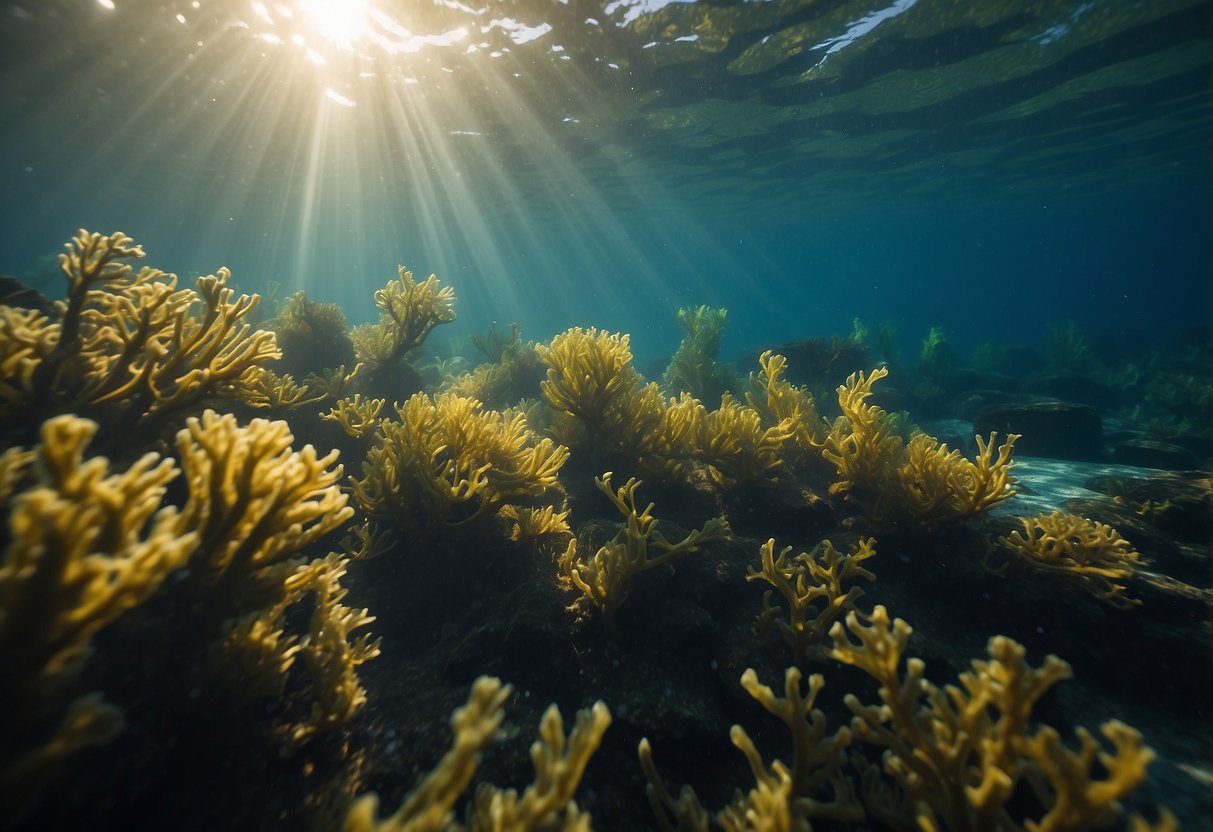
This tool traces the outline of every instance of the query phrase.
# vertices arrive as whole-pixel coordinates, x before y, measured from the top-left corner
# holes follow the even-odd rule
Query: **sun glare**
[[[348,49],[366,33],[368,4],[365,0],[300,0],[299,7],[310,24],[327,39],[339,47]]]
[[[187,0],[150,4],[162,9],[154,23],[130,0],[82,0],[102,13],[117,6],[131,39],[112,44],[114,56],[97,88],[127,89],[129,45],[171,21],[172,47],[135,79],[150,96],[103,151],[79,145],[123,166],[145,163],[120,156],[125,140],[159,128],[153,113],[172,112],[163,144],[188,136],[192,167],[154,158],[176,174],[170,200],[194,212],[198,249],[252,233],[230,213],[207,210],[210,203],[240,205],[259,227],[247,257],[290,288],[349,296],[362,316],[372,316],[377,269],[411,259],[467,276],[468,321],[481,314],[523,321],[540,328],[562,325],[551,310],[580,308],[591,296],[594,315],[622,317],[650,299],[646,287],[664,282],[611,199],[617,194],[629,207],[665,217],[651,234],[674,247],[697,231],[670,211],[633,156],[618,149],[629,127],[595,133],[595,123],[613,124],[615,85],[600,94],[597,64],[563,41],[582,26],[547,0],[480,3],[463,0]],[[605,261],[624,261],[636,279],[619,288]],[[513,281],[510,275],[587,274],[585,280]],[[682,0],[591,0],[590,7],[626,3],[657,7]],[[685,287],[693,268],[675,269]],[[598,176],[607,176],[613,190],[599,188]],[[631,119],[633,102],[627,100],[622,111]]]

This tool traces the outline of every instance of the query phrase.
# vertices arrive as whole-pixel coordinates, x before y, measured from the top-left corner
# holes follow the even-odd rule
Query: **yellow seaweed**
[[[233,415],[207,410],[199,417],[191,417],[177,436],[178,454],[191,492],[182,515],[188,527],[198,532],[204,563],[199,565],[199,581],[232,587],[246,577],[291,560],[352,517],[353,511],[339,485],[343,471],[337,450],[321,457],[310,444],[297,451],[292,448],[293,436],[286,422],[255,419],[241,427]]]
[[[337,400],[336,405],[327,412],[321,414],[321,419],[335,422],[340,425],[346,434],[353,438],[359,438],[375,431],[379,425],[381,412],[386,400],[382,398],[365,398],[360,394],[356,394],[351,398],[342,398]]]
[[[505,504],[539,497],[558,487],[557,474],[568,458],[568,450],[547,438],[538,439],[527,425],[525,417],[518,411],[509,415],[483,410],[479,402],[447,392],[432,397],[420,392],[396,408],[399,420],[383,420],[379,426],[379,442],[371,449],[363,466],[363,478],[352,481],[355,498],[366,513],[389,520],[396,528],[423,535],[466,527],[496,515]]]
[[[83,695],[76,687],[94,635],[123,613],[148,599],[171,572],[185,564],[199,540],[175,507],[160,507],[167,483],[178,475],[173,462],[153,453],[145,454],[123,472],[112,472],[105,457],[84,459],[84,451],[98,428],[94,422],[62,415],[42,424],[40,445],[32,452],[12,450],[4,456],[8,486],[32,473],[32,484],[22,491],[9,491],[8,543],[0,563],[0,705],[7,716],[0,731],[0,800],[14,817],[28,810],[56,771],[80,748],[109,741],[122,729],[122,711],[103,702],[99,694]]]
[[[751,373],[749,379],[750,390],[746,394],[746,402],[758,413],[764,425],[786,425],[791,433],[784,445],[784,456],[800,464],[816,454],[824,442],[829,425],[818,413],[812,394],[782,378],[788,365],[785,357],[768,350],[759,357],[760,373]]]
[[[873,582],[876,575],[859,565],[876,554],[874,538],[861,539],[850,554],[839,553],[828,539],[809,552],[802,552],[788,560],[793,547],[784,547],[776,557],[774,539],[768,540],[760,549],[761,569],[748,568],[747,581],[764,580],[779,592],[787,606],[787,621],[780,619],[781,607],[771,602],[772,590],[767,590],[763,597],[763,610],[759,618],[759,630],[766,632],[774,621],[780,634],[793,653],[793,665],[804,668],[809,660],[823,660],[829,656],[830,648],[822,644],[831,625],[840,617],[855,609],[855,603],[864,593],[860,587],[844,585],[857,577]]]
[[[197,279],[196,289],[177,289],[175,276],[145,266],[136,274],[126,261],[143,257],[145,252],[121,232],[106,236],[81,230],[60,257],[60,268],[69,284],[59,321],[0,307],[0,360],[8,371],[0,391],[0,420],[28,419],[70,411],[107,419],[129,418],[143,425],[155,425],[176,414],[193,409],[208,398],[241,396],[245,381],[259,365],[280,357],[273,332],[254,330],[245,320],[260,300],[257,295],[235,297],[227,268]]]
[[[419,284],[404,266],[398,267],[398,279],[387,284],[373,295],[376,305],[381,311],[379,323],[361,325],[354,328],[351,335],[358,361],[364,363],[371,373],[390,366],[406,356],[408,352],[421,345],[435,327],[455,320],[454,304],[456,299],[453,289],[443,285],[433,274]]]
[[[883,768],[905,794],[898,816],[879,819],[896,827],[910,822],[925,830],[948,829],[957,832],[1020,828],[1021,821],[1011,813],[1026,811],[1021,801],[1012,809],[1011,798],[1022,785],[1039,806],[1040,817],[1023,819],[1022,827],[1037,832],[1102,826],[1116,820],[1119,810],[1117,801],[1139,786],[1154,755],[1134,729],[1113,719],[1100,727],[1114,750],[1106,752],[1085,728],[1078,729],[1079,751],[1062,745],[1058,732],[1047,724],[1037,727],[1031,718],[1034,706],[1053,685],[1072,676],[1069,665],[1055,656],[1047,656],[1039,669],[1027,665],[1024,648],[1009,638],[995,635],[988,643],[989,660],[973,660],[971,672],[961,673],[958,686],[937,687],[925,678],[923,661],[910,657],[900,669],[912,628],[900,619],[891,620],[884,606],[877,606],[864,625],[855,611],[832,627],[832,658],[865,671],[880,684],[881,705],[863,705],[851,694],[844,700],[855,716],[851,726],[857,738],[884,748]]]
[[[520,796],[514,789],[502,789],[486,784],[478,788],[462,825],[456,821],[454,807],[474,775],[482,753],[496,738],[512,688],[495,678],[482,676],[475,681],[466,704],[451,715],[454,742],[445,756],[404,799],[399,809],[387,818],[378,819],[378,796],[372,793],[356,800],[347,811],[342,827],[343,832],[414,832],[467,829],[473,832],[522,832],[539,829],[589,830],[590,818],[572,799],[586,766],[611,722],[610,712],[602,701],[578,713],[573,730],[566,737],[558,708],[550,705],[540,721],[540,738],[530,747],[536,777]]]
[[[875,382],[887,376],[888,370],[879,367],[866,376],[862,371],[852,374],[837,392],[842,415],[835,420],[821,448],[822,456],[835,467],[839,478],[830,486],[830,494],[842,495],[860,505],[868,521],[878,526],[890,526],[906,518],[925,528],[972,517],[1015,495],[1010,474],[1014,443],[1020,436],[1011,433],[1002,445],[995,447],[995,433],[987,439],[976,437],[978,456],[972,461],[926,434],[916,434],[907,445],[894,428],[894,422],[884,410],[868,402]]]
[[[755,830],[784,830],[788,832],[811,832],[811,818],[826,818],[843,822],[863,821],[865,814],[843,770],[846,764],[845,750],[852,742],[852,732],[844,726],[828,734],[826,716],[813,705],[824,684],[824,677],[817,673],[809,676],[807,691],[802,693],[802,673],[793,666],[785,671],[784,696],[780,697],[771,688],[760,683],[754,669],[746,669],[741,678],[742,687],[771,714],[786,724],[792,736],[792,767],[776,759],[768,767],[747,732],[739,724],[731,727],[730,738],[736,748],[745,756],[755,780],[755,787],[745,794],[738,791],[733,801],[713,816],[717,824],[728,832],[751,832]],[[709,815],[690,786],[684,786],[675,800],[657,772],[647,737],[639,743],[638,753],[647,782],[646,793],[662,832],[706,832],[709,828]]]
[[[676,543],[669,542],[657,529],[658,522],[652,514],[653,504],[649,504],[643,511],[638,511],[635,493],[641,482],[633,478],[616,490],[611,483],[612,474],[608,472],[594,481],[596,485],[613,503],[625,519],[626,525],[590,558],[579,557],[573,540],[559,562],[560,572],[572,586],[581,591],[582,598],[600,609],[608,625],[613,627],[614,617],[619,607],[627,598],[631,580],[638,574],[682,556],[697,552],[704,543],[729,538],[731,533],[724,517],[710,519],[701,529],[693,531]]]
[[[1017,530],[997,539],[997,545],[1017,556],[1019,562],[1033,569],[1068,576],[1097,598],[1121,609],[1132,608],[1142,602],[1128,597],[1125,583],[1143,563],[1140,553],[1111,526],[1066,512],[1054,512],[1020,519],[1022,530]]]

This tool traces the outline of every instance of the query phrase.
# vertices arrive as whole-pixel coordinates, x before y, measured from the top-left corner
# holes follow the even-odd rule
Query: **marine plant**
[[[870,327],[863,322],[857,315],[852,321],[852,332],[849,339],[856,344],[866,346],[869,340],[870,334]]]
[[[351,527],[349,531],[340,542],[340,548],[343,553],[353,560],[367,560],[377,557],[390,549],[394,543],[390,534],[367,519],[360,523]]]
[[[501,363],[509,353],[522,344],[521,337],[521,329],[517,323],[509,323],[509,335],[504,335],[498,331],[496,322],[492,322],[488,333],[483,335],[478,334],[471,336],[471,341],[475,348],[483,354],[489,363],[496,364]]]
[[[903,502],[911,516],[927,526],[946,521],[973,517],[1014,495],[1010,473],[1010,462],[1017,435],[1009,434],[1003,445],[995,448],[995,433],[985,440],[980,435],[974,436],[978,451],[974,460],[965,459],[959,450],[949,450],[947,445],[926,434],[918,433],[913,436],[907,446],[905,460],[898,469],[898,480],[902,486]]]
[[[435,327],[455,320],[454,304],[456,299],[453,289],[444,285],[433,275],[418,283],[409,270],[402,266],[398,268],[398,279],[388,283],[374,294],[375,305],[381,310],[378,323],[355,326],[351,333],[357,359],[365,365],[368,373],[379,374],[389,371],[411,351],[420,346]]]
[[[1090,344],[1072,320],[1050,326],[1048,332],[1048,369],[1053,372],[1082,370],[1089,365],[1092,359]]]
[[[631,458],[618,454],[616,460],[653,479],[666,482],[675,481],[684,474],[688,463],[694,460],[704,461],[704,447],[716,425],[709,424],[710,415],[699,401],[686,392],[675,398],[664,399],[655,383],[644,385],[636,401],[637,423],[648,426],[647,433],[637,436],[630,449]]]
[[[242,399],[252,407],[279,410],[293,409],[321,401],[326,397],[324,393],[315,393],[309,395],[309,384],[296,384],[294,377],[289,373],[281,375],[263,367],[258,367],[243,380]]]
[[[11,448],[0,459],[8,535],[0,568],[0,704],[6,716],[0,726],[0,803],[12,821],[28,812],[48,784],[82,748],[110,742],[124,728],[123,710],[104,701],[100,693],[83,693],[80,678],[97,632],[156,592],[170,572],[184,565],[200,543],[198,534],[175,507],[161,507],[167,484],[179,474],[173,462],[154,453],[145,454],[123,471],[113,471],[105,457],[84,459],[85,449],[98,430],[96,423],[65,414],[41,424],[41,443],[32,450]]]
[[[595,479],[595,484],[611,501],[624,518],[626,525],[609,541],[588,558],[578,555],[575,539],[571,541],[558,563],[560,573],[572,587],[582,591],[581,601],[589,602],[600,610],[609,628],[613,627],[615,614],[628,596],[631,581],[638,574],[699,550],[704,543],[731,538],[731,532],[724,517],[712,518],[700,529],[691,531],[680,541],[672,543],[657,530],[658,520],[652,515],[653,503],[642,510],[637,509],[636,492],[641,482],[633,477],[616,490],[611,483],[612,474],[608,472]]]
[[[789,559],[792,547],[784,547],[776,557],[774,539],[768,540],[760,549],[761,569],[748,568],[747,581],[766,581],[779,593],[787,607],[787,621],[780,618],[784,608],[771,602],[773,590],[764,591],[763,610],[758,619],[759,632],[768,633],[773,623],[793,654],[793,665],[802,668],[810,661],[821,661],[829,656],[830,648],[825,645],[825,637],[834,622],[856,608],[855,603],[864,593],[860,587],[845,585],[858,577],[874,582],[875,575],[859,564],[876,555],[874,538],[859,540],[857,547],[847,554],[840,553],[829,540],[823,541],[809,552],[802,552]]]
[[[304,382],[319,395],[336,400],[346,398],[353,394],[353,385],[363,368],[363,364],[355,364],[351,370],[347,372],[344,364],[334,368],[327,368],[308,375]]]
[[[352,633],[375,620],[365,611],[344,606],[345,590],[339,585],[349,559],[336,553],[314,558],[310,552],[354,514],[339,484],[344,474],[335,450],[321,457],[310,444],[297,451],[287,422],[255,419],[241,426],[233,415],[208,411],[189,420],[177,436],[177,451],[190,493],[182,512],[187,527],[197,533],[199,545],[189,561],[187,577],[180,583],[182,606],[193,617],[191,635],[176,646],[188,656],[191,648],[209,656],[212,690],[223,696],[253,699],[258,691],[280,696],[289,684],[292,694],[277,708],[272,729],[287,745],[299,745],[350,720],[365,702],[356,667],[378,655],[378,641]],[[306,625],[299,629],[299,612],[307,609]]]
[[[665,399],[656,383],[647,383],[632,366],[628,336],[575,328],[555,337],[550,346],[538,345],[540,357],[549,365],[548,378],[541,385],[545,399],[555,413],[552,433],[575,451],[584,448],[590,462],[612,461],[649,476],[676,479],[692,459],[707,466],[710,474],[722,487],[775,482],[788,454],[789,441],[807,446],[818,427],[811,396],[779,378],[787,361],[764,353],[762,378],[752,379],[746,405],[725,393],[718,409],[709,412],[696,397],[684,392],[675,398]]]
[[[668,394],[688,393],[702,402],[716,402],[737,383],[736,375],[717,361],[728,310],[701,305],[697,307],[683,307],[678,310],[677,319],[685,334],[677,350],[671,358],[663,377],[663,387]]]
[[[135,273],[127,261],[143,258],[145,252],[121,231],[107,236],[80,230],[60,256],[59,266],[68,284],[67,299],[61,303],[61,317],[53,321],[41,313],[0,306],[0,423],[13,427],[34,424],[57,413],[72,412],[109,424],[122,423],[151,430],[213,398],[239,398],[249,375],[258,367],[281,356],[273,333],[254,329],[244,320],[258,303],[257,295],[234,297],[227,268],[197,279],[196,289],[178,289],[176,276],[147,266]]]
[[[556,336],[550,345],[536,345],[541,359],[549,365],[547,379],[540,384],[545,400],[555,413],[550,432],[575,451],[581,450],[588,464],[614,463],[648,475],[668,479],[678,476],[684,463],[697,454],[703,410],[698,401],[686,393],[667,401],[656,383],[647,383],[633,367],[628,336],[575,328]]]
[[[285,374],[291,374],[301,378],[320,369],[354,364],[354,352],[345,313],[337,303],[310,300],[305,291],[299,291],[289,296],[283,301],[270,325],[277,336],[277,341],[283,355],[276,369]]]
[[[821,452],[824,458],[834,465],[840,478],[830,488],[830,494],[843,494],[860,501],[869,517],[884,518],[894,511],[888,504],[895,499],[895,494],[888,486],[900,461],[903,445],[901,438],[894,433],[892,424],[884,410],[867,402],[872,393],[872,384],[888,375],[887,369],[877,368],[867,375],[860,371],[851,375],[846,384],[838,388],[838,400],[842,415],[835,420]]]
[[[199,417],[191,417],[177,436],[177,452],[191,493],[182,512],[188,527],[199,532],[198,562],[191,564],[191,580],[226,598],[250,577],[265,576],[274,568],[293,567],[292,560],[349,520],[354,513],[339,485],[343,473],[336,450],[321,457],[310,444],[294,451],[292,434],[287,422],[256,419],[241,427],[234,416],[207,410]]]
[[[777,696],[771,688],[760,683],[754,669],[747,669],[741,677],[742,687],[771,714],[786,724],[793,740],[791,767],[777,759],[768,767],[747,732],[739,725],[732,726],[729,738],[747,760],[757,785],[747,793],[736,792],[732,803],[715,814],[714,821],[727,832],[747,832],[751,830],[811,830],[811,819],[828,819],[844,822],[862,822],[865,814],[844,771],[847,762],[845,752],[852,741],[852,730],[842,726],[830,735],[825,714],[813,706],[825,683],[822,674],[809,675],[807,692],[802,693],[802,672],[796,667],[788,667],[785,673],[784,697]],[[650,744],[646,737],[640,741],[638,752],[647,783],[645,791],[662,832],[708,830],[710,818],[691,786],[684,786],[675,800],[657,772]]]
[[[629,336],[576,327],[554,337],[550,345],[537,344],[538,355],[549,367],[541,388],[544,398],[556,413],[551,431],[561,442],[573,448],[585,447],[593,463],[622,453],[629,443],[643,442],[660,422],[662,398],[655,389],[646,395],[643,379],[633,367]]]
[[[796,436],[793,420],[788,417],[766,427],[758,411],[741,403],[729,394],[725,394],[717,411],[699,413],[693,423],[695,428],[692,456],[706,464],[713,479],[724,487],[774,483],[784,463],[785,445]]]
[[[281,581],[281,596],[273,604],[236,619],[214,650],[214,661],[240,679],[240,693],[251,700],[261,697],[282,698],[293,668],[298,668],[294,675],[304,677],[311,694],[306,710],[292,720],[279,715],[278,731],[287,742],[299,746],[318,735],[347,724],[366,703],[366,694],[357,675],[358,666],[380,655],[380,641],[364,634],[352,639],[352,633],[376,620],[366,609],[353,609],[342,603],[349,591],[339,584],[347,569],[349,558],[332,554],[295,567]],[[311,606],[306,630],[301,634],[294,632],[287,622],[288,613]]]
[[[543,829],[589,830],[591,817],[579,808],[573,798],[585,769],[612,719],[607,706],[600,701],[578,713],[572,731],[566,736],[558,707],[551,705],[541,717],[538,740],[530,747],[536,779],[521,793],[483,783],[475,791],[462,824],[456,821],[454,808],[474,775],[484,750],[496,739],[504,716],[504,705],[513,689],[496,678],[482,676],[474,682],[466,704],[453,712],[450,722],[455,736],[450,749],[438,764],[406,795],[396,812],[385,818],[378,818],[378,797],[374,793],[358,798],[348,809],[341,828],[345,832],[411,832],[415,830],[469,830],[473,832],[520,832]]]
[[[1016,434],[1010,434],[1002,445],[995,448],[995,433],[987,440],[977,435],[978,455],[972,461],[926,434],[915,434],[907,445],[884,410],[868,402],[875,382],[887,376],[888,370],[879,367],[866,376],[862,371],[851,375],[838,390],[838,401],[842,414],[834,422],[821,450],[823,457],[834,465],[839,478],[830,486],[830,494],[841,494],[860,505],[868,522],[881,527],[906,519],[928,528],[944,523],[973,517],[1012,496],[1011,461]]]
[[[334,407],[327,412],[321,414],[321,419],[335,422],[340,425],[346,434],[352,438],[359,438],[375,431],[380,423],[380,415],[386,400],[382,398],[365,398],[360,394],[356,394],[351,398],[339,398]]]
[[[1195,420],[1196,429],[1200,434],[1209,435],[1213,424],[1213,382],[1205,371],[1195,372],[1174,367],[1158,371],[1148,379],[1144,386],[1144,402],[1164,413],[1176,426],[1188,419]],[[1182,433],[1176,428],[1175,433]]]
[[[880,684],[880,705],[864,705],[852,694],[844,700],[854,715],[851,728],[857,739],[883,748],[882,769],[897,784],[894,791],[869,780],[864,803],[875,818],[895,828],[947,829],[959,832],[999,829],[1052,831],[1110,826],[1119,814],[1118,801],[1142,783],[1153,754],[1136,730],[1114,719],[1103,724],[1100,731],[1113,747],[1110,752],[1084,728],[1077,729],[1079,748],[1075,751],[1063,744],[1056,728],[1034,721],[1032,711],[1050,687],[1071,676],[1069,664],[1050,654],[1038,669],[1027,664],[1023,647],[1005,636],[994,636],[988,643],[989,660],[973,660],[971,672],[961,673],[958,686],[938,687],[924,677],[925,664],[918,658],[903,659],[912,629],[904,620],[891,619],[882,605],[862,620],[854,610],[831,628],[832,658],[866,672]]]
[[[952,361],[952,356],[950,347],[943,329],[939,327],[930,327],[926,336],[920,346],[917,369],[920,374],[927,376],[932,376],[950,368]]]
[[[284,714],[283,732],[297,743],[348,719],[361,703],[354,668],[375,654],[377,647],[364,637],[348,643],[349,634],[372,619],[341,604],[344,559],[299,560],[303,552],[345,522],[353,514],[337,484],[342,474],[334,453],[320,458],[310,446],[294,452],[286,423],[255,420],[242,428],[232,416],[208,412],[189,418],[177,437],[178,462],[149,452],[118,474],[104,457],[83,457],[98,425],[66,414],[43,423],[41,446],[31,451],[13,448],[0,458],[0,479],[9,510],[8,539],[0,567],[0,699],[12,716],[0,730],[0,790],[13,814],[30,809],[44,787],[82,748],[111,741],[123,727],[122,711],[78,687],[96,633],[161,590],[170,572],[188,566],[171,585],[184,601],[170,608],[189,624],[162,629],[173,632],[171,650],[188,666],[202,665],[207,656],[227,656],[212,663],[218,687],[281,687],[296,659],[306,667],[308,714]],[[259,645],[264,677],[256,684],[232,680],[225,646]],[[293,641],[280,628],[281,614],[308,595],[312,596],[312,623],[308,635]],[[182,508],[164,505],[166,486],[182,472],[188,495]]]
[[[444,388],[465,397],[476,398],[489,407],[500,408],[508,406],[537,393],[544,374],[544,366],[537,353],[535,343],[521,340],[519,328],[512,323],[510,337],[502,338],[494,326],[491,336],[473,338],[479,349],[487,355],[494,356],[489,363],[482,364],[469,371],[444,380]]]
[[[427,536],[464,528],[493,517],[507,504],[538,499],[558,488],[557,474],[568,458],[568,449],[547,438],[537,438],[520,412],[508,414],[483,409],[479,401],[444,392],[434,397],[420,392],[396,408],[398,420],[383,419],[378,426],[378,440],[363,464],[363,478],[351,481],[355,498],[363,511],[413,535]]]
[[[816,458],[828,432],[829,424],[819,415],[814,398],[808,391],[786,380],[787,358],[768,350],[759,357],[760,373],[750,373],[746,400],[750,407],[758,413],[763,424],[769,427],[786,423],[791,432],[781,450],[781,457],[794,465],[801,465]]]
[[[1032,569],[1067,576],[1097,598],[1119,608],[1132,608],[1141,602],[1127,596],[1125,581],[1129,580],[1143,563],[1140,553],[1111,526],[1066,512],[1055,511],[1019,519],[1023,527],[997,539],[991,548],[1010,552],[1022,564]]]
[[[473,398],[491,405],[503,406],[511,400],[512,379],[507,368],[500,363],[485,363],[469,371],[443,377],[442,389],[467,398]]]
[[[568,522],[569,510],[558,511],[553,505],[537,508],[507,504],[502,510],[502,514],[512,523],[511,539],[516,541],[527,540],[535,540],[544,536],[553,534],[566,535],[572,531]]]
[[[815,394],[830,390],[856,366],[865,366],[870,363],[868,346],[848,337],[830,336],[804,339],[786,344],[779,348],[779,353],[785,357],[784,371],[794,365],[795,372],[788,374],[790,378]]]
[[[538,433],[547,433],[550,429],[552,415],[551,411],[541,400],[534,398],[523,398],[502,410],[503,415],[510,417],[517,413],[522,415],[531,429]]]

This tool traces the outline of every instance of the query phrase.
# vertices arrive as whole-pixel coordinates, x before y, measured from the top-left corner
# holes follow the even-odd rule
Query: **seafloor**
[[[424,781],[452,745],[451,714],[487,674],[513,687],[470,779],[433,827],[469,823],[478,783],[525,790],[535,778],[531,747],[554,702],[568,732],[576,712],[601,700],[612,718],[575,788],[534,828],[572,828],[578,811],[600,829],[694,828],[654,814],[637,756],[646,737],[656,769],[672,797],[685,783],[712,814],[731,804],[752,810],[781,801],[794,820],[816,828],[911,828],[931,815],[945,828],[1022,828],[1056,808],[1056,784],[1128,784],[1114,807],[1053,816],[1053,829],[1145,824],[1211,829],[1210,542],[1213,535],[1208,330],[1180,334],[1174,342],[1131,348],[1060,326],[1048,348],[989,344],[967,361],[931,333],[918,356],[896,356],[884,338],[805,333],[805,341],[761,346],[788,359],[784,376],[760,372],[759,350],[735,360],[719,356],[709,309],[683,316],[683,349],[641,373],[612,341],[615,364],[564,386],[641,392],[655,381],[660,393],[640,420],[641,398],[578,410],[560,383],[569,363],[589,361],[608,335],[536,344],[496,328],[474,341],[441,341],[443,300],[384,300],[385,318],[351,331],[340,312],[296,295],[256,318],[232,296],[183,297],[179,324],[141,342],[131,334],[154,319],[149,292],[125,273],[64,291],[79,302],[57,305],[10,284],[0,339],[4,346],[8,521],[0,571],[0,646],[10,667],[2,766],[12,828],[355,829],[345,813],[359,795],[379,795],[379,815],[390,815],[410,793],[437,800]],[[151,493],[150,510],[176,506],[182,554],[110,614],[96,611],[150,538],[151,511],[117,533],[121,494],[96,499],[102,484],[45,426],[69,412],[101,426],[83,455],[109,458],[109,472],[127,471],[144,453],[176,460],[187,472]],[[924,662],[925,680],[907,685],[918,734],[862,707],[882,702],[875,672],[845,658],[843,620],[882,607],[914,628],[903,655]],[[288,465],[259,480],[257,464],[278,451],[238,444],[255,419],[286,420],[296,449],[340,449],[341,476],[321,492],[354,509],[317,536],[308,533],[322,513],[290,515]],[[787,726],[766,711],[739,682],[752,668],[760,682],[783,692],[789,665],[824,681],[814,704],[830,735],[855,721],[848,747],[817,761],[813,777]],[[594,553],[635,554],[645,504],[671,546],[723,516],[729,530],[632,577],[608,615],[572,577],[591,575]],[[1138,555],[1110,564],[1086,552],[1041,564],[1002,543],[1031,519],[1062,511]],[[526,414],[515,452],[569,447],[548,482],[487,445],[463,480],[462,502],[446,490],[461,440],[471,446],[483,413]],[[788,617],[778,592],[765,616],[760,547],[809,552],[816,567],[797,577],[811,623],[797,654],[780,625]],[[966,726],[985,725],[1013,787],[991,815],[945,803],[994,769],[987,747],[948,734],[946,687]],[[977,459],[974,436],[1017,434],[1006,492],[993,485],[988,505],[960,505]],[[1026,650],[1028,668],[1059,656],[1072,675],[1027,695],[986,661],[992,636],[1007,636]],[[906,454],[915,432],[946,442],[965,456],[937,456],[950,490],[926,508],[883,488],[926,489]],[[700,398],[701,444],[649,442],[673,417],[678,394]],[[1104,724],[1131,725],[1151,751],[1145,772],[1122,772]],[[906,776],[897,748],[965,747],[954,769]],[[211,325],[203,310],[227,310],[232,325],[202,365],[189,338]],[[274,334],[279,355],[234,348],[242,320]],[[614,488],[642,478],[630,520],[594,478],[612,470]],[[64,713],[122,714],[116,730],[72,733]],[[875,555],[845,577],[821,541],[853,555],[871,537]],[[386,399],[381,416],[336,418],[340,400]],[[233,444],[218,450],[219,422],[196,421],[206,409],[234,415]],[[292,590],[330,551],[346,570]],[[854,372],[888,369],[847,411]],[[741,725],[767,768],[753,771],[729,729]],[[80,587],[63,563],[86,571],[108,557],[101,582]],[[248,361],[232,382],[209,386],[220,360]],[[1091,730],[1109,756],[1081,758],[1079,728]],[[431,317],[420,337],[400,347],[409,314]],[[469,497],[484,481],[503,490],[488,508]],[[771,777],[776,798],[753,794],[756,774]],[[780,794],[776,758],[798,769]],[[505,469],[528,488],[511,491],[492,478]],[[479,401],[459,419],[447,394]],[[530,511],[550,507],[566,519],[545,525]],[[999,704],[1028,703],[1012,721]]]

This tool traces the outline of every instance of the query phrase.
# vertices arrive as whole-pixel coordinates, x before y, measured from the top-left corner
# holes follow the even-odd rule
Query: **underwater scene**
[[[1213,830],[1213,6],[1194,0],[12,0],[0,15],[0,830],[609,830],[798,832],[840,830]]]

